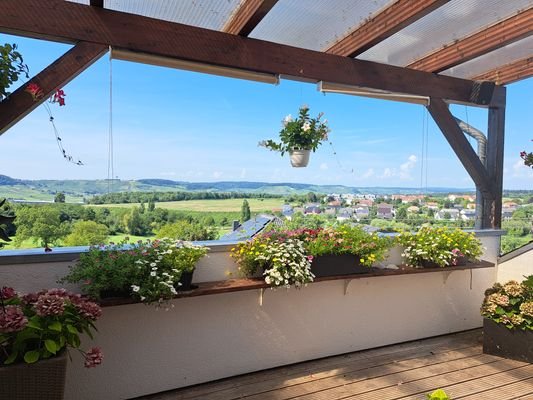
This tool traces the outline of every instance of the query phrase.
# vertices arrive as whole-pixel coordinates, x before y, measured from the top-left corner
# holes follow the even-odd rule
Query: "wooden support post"
[[[0,135],[4,133],[12,126],[49,98],[53,93],[71,80],[87,68],[104,54],[108,49],[106,45],[84,42],[80,42],[61,57],[37,75],[31,79],[29,83],[34,83],[38,85],[42,91],[42,95],[38,100],[34,100],[30,94],[26,92],[27,84],[20,87],[7,98],[0,102]]]
[[[505,115],[505,105],[506,91],[505,87],[497,87],[497,95],[499,98],[498,105],[489,107],[488,114],[488,133],[487,156],[487,171],[491,182],[494,188],[494,192],[492,197],[487,197],[483,194],[482,210],[478,210],[482,216],[482,229],[501,229],[502,213],[503,177],[504,145]]]
[[[496,188],[493,184],[486,169],[466,138],[449,109],[447,104],[441,99],[437,98],[431,98],[430,103],[427,108],[466,170],[469,174],[479,190],[486,198],[494,198],[496,192]]]

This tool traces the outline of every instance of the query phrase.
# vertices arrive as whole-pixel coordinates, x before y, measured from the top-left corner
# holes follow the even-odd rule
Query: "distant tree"
[[[443,219],[448,220],[452,219],[451,218],[451,214],[448,212],[444,212],[443,215]]]
[[[316,194],[317,193],[312,192],[308,192],[306,196],[307,197],[307,201],[313,203],[318,202],[319,199],[318,198]]]
[[[140,207],[134,207],[129,214],[124,215],[124,224],[128,233],[132,235],[139,236],[143,236],[150,233],[150,226],[146,222],[141,211]]]
[[[230,223],[229,222],[227,217],[223,217],[220,221],[220,225],[222,226],[226,226]]]
[[[399,207],[396,212],[395,219],[398,221],[403,221],[407,219],[407,211],[406,207]]]
[[[433,218],[435,214],[435,210],[432,208],[430,209],[428,209],[427,213],[428,217]]]
[[[142,214],[144,214],[145,210],[145,206],[144,202],[141,201],[139,209],[139,212]]]
[[[107,227],[105,225],[99,224],[93,221],[76,221],[73,226],[70,234],[67,235],[63,241],[64,245],[69,246],[73,246],[94,245],[107,242],[109,232]]]
[[[148,203],[148,210],[149,212],[153,212],[155,209],[155,203],[153,199],[150,199]]]
[[[50,245],[55,245],[59,239],[67,233],[68,229],[66,223],[62,223],[60,217],[60,210],[54,206],[26,206],[17,209],[15,224],[17,228],[17,233],[15,239],[15,245],[19,248],[24,240],[31,239],[35,242],[40,242],[40,246],[47,247]]]
[[[174,239],[194,241],[201,240],[212,240],[216,238],[217,234],[214,230],[201,225],[197,223],[192,223],[185,220],[181,220],[164,226],[157,232],[156,236],[159,238],[168,237]]]
[[[241,222],[244,222],[250,220],[251,216],[251,214],[249,204],[247,200],[245,199],[242,204],[241,211]]]
[[[56,203],[65,203],[65,194],[62,192],[58,192],[55,194],[54,201]]]

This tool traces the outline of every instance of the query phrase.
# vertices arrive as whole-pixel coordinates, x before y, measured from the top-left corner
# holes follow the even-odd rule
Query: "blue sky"
[[[296,182],[358,186],[392,186],[417,188],[427,186],[470,188],[474,185],[444,138],[422,106],[343,95],[318,93],[314,84],[282,80],[278,86],[113,60],[112,64],[113,100],[113,123],[115,175],[122,179],[156,178],[193,181],[241,180],[275,182]],[[51,105],[64,147],[68,153],[84,162],[82,167],[66,163],[59,152],[46,111],[42,105],[0,137],[0,174],[27,179],[107,179],[109,119],[110,60],[107,55],[64,87],[67,106]],[[533,189],[533,169],[523,166],[518,156],[521,150],[533,151],[533,78],[508,86],[504,186],[508,189]],[[330,136],[333,146],[325,144],[313,154],[308,168],[290,168],[288,158],[256,146],[260,140],[277,137],[283,118],[288,114],[296,115],[301,104],[309,105],[312,116],[323,111],[332,129]],[[68,49],[67,45],[10,36],[0,34],[0,42],[17,42],[32,75],[36,74]],[[455,106],[451,109],[456,116],[486,132],[486,109]],[[422,140],[426,130],[428,138],[427,156],[422,155]]]

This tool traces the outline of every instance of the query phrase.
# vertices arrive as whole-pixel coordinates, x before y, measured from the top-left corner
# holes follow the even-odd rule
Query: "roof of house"
[[[242,223],[236,230],[221,236],[219,240],[224,241],[235,241],[251,239],[266,228],[270,223],[279,224],[282,222],[276,216],[270,215],[262,214],[254,217],[249,220]]]

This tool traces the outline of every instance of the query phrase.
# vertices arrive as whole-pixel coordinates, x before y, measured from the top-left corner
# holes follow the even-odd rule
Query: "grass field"
[[[240,212],[243,199],[215,199],[213,200],[191,200],[183,201],[161,202],[156,202],[156,207],[169,209],[179,211],[214,212]],[[280,211],[285,201],[281,198],[266,199],[247,199],[251,212],[265,212]],[[139,206],[139,203],[131,203],[127,204],[118,204],[90,205],[97,207],[119,207],[126,208]]]

